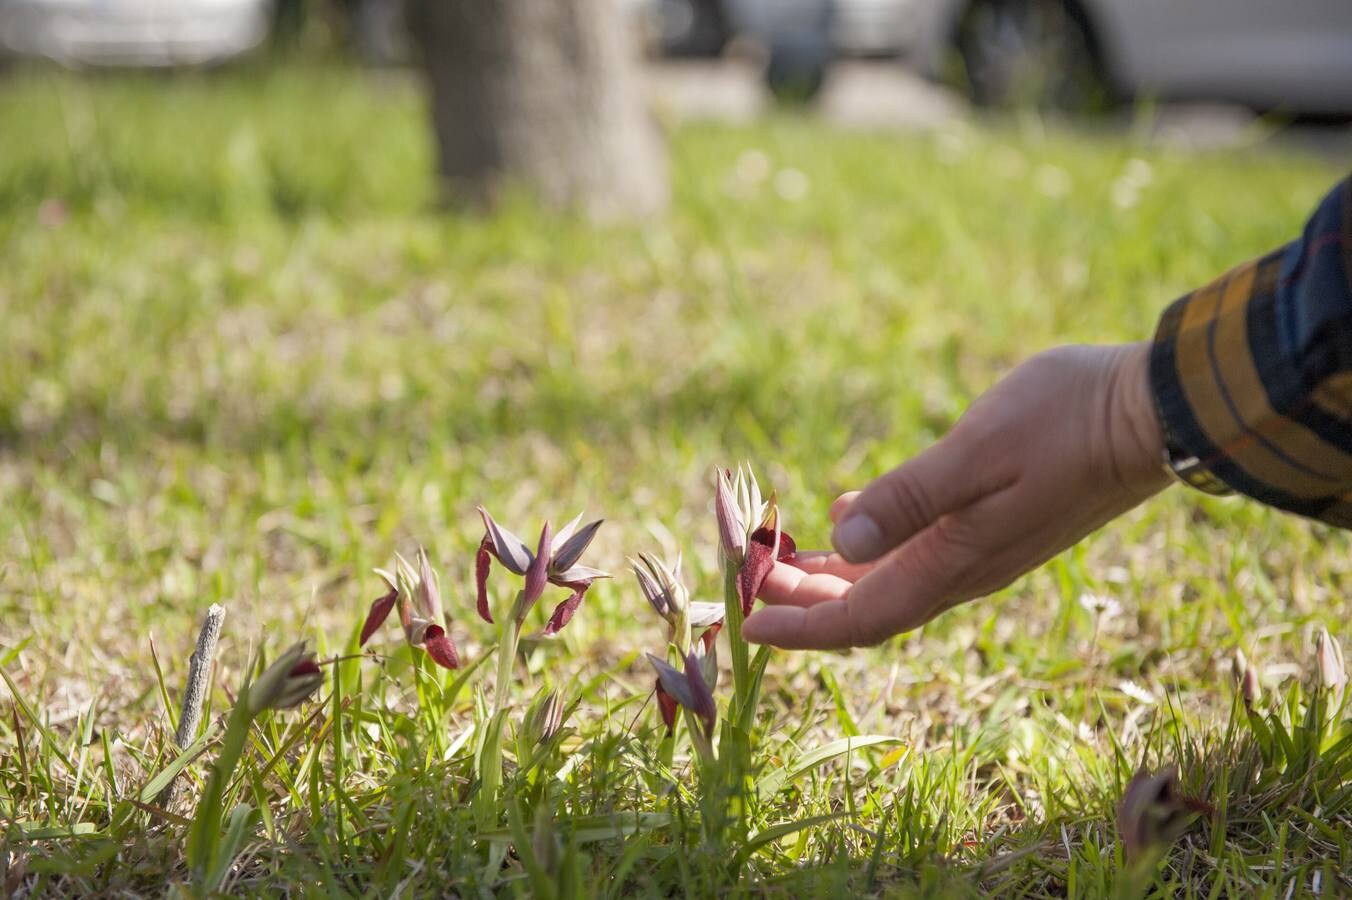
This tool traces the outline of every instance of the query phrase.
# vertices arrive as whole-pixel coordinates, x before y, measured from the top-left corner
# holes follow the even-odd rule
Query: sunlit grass
[[[1291,237],[1338,172],[1319,162],[1269,153],[1173,155],[1114,139],[963,128],[916,136],[842,135],[808,119],[780,118],[748,127],[681,126],[670,133],[676,206],[662,221],[600,232],[518,200],[486,221],[434,215],[422,106],[410,83],[331,69],[90,80],[39,72],[0,81],[0,530],[0,829],[0,863],[38,893],[159,892],[167,880],[186,882],[185,823],[218,745],[187,769],[185,799],[163,816],[140,797],[169,759],[176,704],[197,625],[210,602],[228,606],[209,720],[220,723],[256,652],[271,658],[302,636],[328,655],[351,652],[365,608],[384,588],[370,569],[426,543],[438,566],[462,659],[481,660],[495,636],[473,613],[472,555],[482,532],[476,502],[510,522],[564,521],[581,509],[608,519],[590,553],[596,565],[622,574],[626,555],[683,551],[694,599],[720,600],[710,466],[748,459],[779,492],[790,528],[805,548],[825,542],[827,503],[928,444],[1009,364],[1055,342],[1141,339],[1172,297]],[[1262,669],[1271,709],[1309,677],[1315,627],[1348,633],[1349,542],[1343,534],[1246,504],[1172,490],[1005,591],[871,652],[773,655],[765,682],[760,760],[768,773],[847,735],[876,733],[904,740],[805,771],[752,809],[755,828],[838,815],[762,848],[741,869],[746,892],[792,895],[899,891],[1099,893],[1127,884],[1112,812],[1135,766],[1172,763],[1226,818],[1196,823],[1157,872],[1157,887],[1209,891],[1349,891],[1352,752],[1334,739],[1296,770],[1266,747],[1232,702],[1228,660],[1239,647]],[[477,669],[460,691],[391,633],[335,667],[321,703],[260,719],[227,800],[260,810],[223,885],[239,892],[468,893],[489,886],[472,814],[475,697],[492,688],[492,664]],[[724,848],[702,847],[688,744],[665,771],[645,651],[661,652],[664,631],[630,578],[598,584],[561,638],[532,647],[518,708],[549,684],[579,699],[549,792],[518,784],[527,829],[545,792],[561,839],[577,845],[556,877],[589,895],[718,893],[730,889]],[[1125,611],[1099,621],[1077,601],[1086,590],[1116,597]],[[1277,774],[1259,790],[1243,772],[1258,757]],[[497,876],[532,890],[515,855]],[[618,840],[615,814],[641,818]]]

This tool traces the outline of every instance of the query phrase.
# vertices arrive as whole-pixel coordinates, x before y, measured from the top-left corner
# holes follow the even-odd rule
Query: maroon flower
[[[377,568],[376,573],[386,582],[389,590],[373,602],[361,632],[360,645],[364,645],[383,623],[397,603],[406,639],[410,646],[423,648],[437,664],[449,669],[459,668],[458,652],[447,632],[437,576],[424,549],[419,547],[417,571],[403,557],[396,554],[396,576]]]
[[[1136,773],[1126,786],[1118,811],[1118,827],[1126,857],[1133,860],[1151,848],[1166,847],[1179,838],[1197,814],[1214,815],[1214,807],[1202,800],[1181,795],[1177,769],[1171,766],[1153,774],[1143,768]]]
[[[737,578],[737,589],[744,616],[749,615],[755,597],[776,561],[791,562],[796,552],[796,544],[792,537],[781,529],[776,495],[772,493],[767,503],[762,501],[759,487],[749,470],[740,467],[736,474],[724,469],[718,469],[716,488],[716,510],[719,526],[721,551],[726,564],[735,567]]]
[[[250,711],[255,715],[265,709],[283,709],[296,706],[315,691],[323,683],[324,677],[314,654],[307,650],[305,642],[301,641],[289,648],[249,686],[248,701]]]
[[[710,681],[717,676],[716,660],[711,652],[700,658],[692,651],[684,658],[684,672],[678,670],[659,657],[647,653],[648,660],[658,674],[658,702],[669,731],[674,725],[676,704],[691,712],[699,728],[698,736],[706,743],[712,740],[717,718],[717,710]]]
[[[521,621],[541,596],[547,583],[569,589],[571,594],[556,606],[543,632],[546,636],[555,634],[568,624],[594,580],[611,577],[606,573],[580,564],[580,559],[594,538],[604,520],[597,520],[580,527],[581,514],[551,538],[546,524],[539,544],[534,552],[518,537],[498,524],[483,507],[478,508],[485,525],[485,535],[476,553],[475,568],[478,612],[487,623],[493,623],[487,595],[487,581],[493,558],[512,573],[524,577],[523,602],[516,614]]]

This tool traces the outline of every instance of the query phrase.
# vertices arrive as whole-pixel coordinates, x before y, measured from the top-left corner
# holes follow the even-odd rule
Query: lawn
[[[1340,169],[1275,148],[1187,155],[1148,147],[1128,133],[1080,137],[1030,123],[909,135],[843,133],[796,115],[741,126],[669,125],[674,208],[647,226],[598,230],[515,198],[489,219],[434,212],[429,143],[416,86],[401,77],[305,66],[178,77],[85,77],[22,70],[0,81],[0,871],[5,889],[40,895],[155,894],[193,877],[184,846],[232,703],[256,658],[272,659],[301,637],[335,663],[314,701],[255,721],[222,802],[240,812],[215,884],[229,893],[409,896],[532,893],[779,896],[1142,893],[1249,896],[1352,891],[1352,741],[1307,715],[1318,626],[1352,639],[1352,558],[1347,535],[1246,503],[1172,489],[1009,588],[873,650],[771,655],[754,737],[752,793],[736,823],[716,829],[684,726],[665,746],[644,652],[662,653],[666,631],[629,574],[626,556],[682,552],[693,598],[720,601],[713,467],[747,461],[778,496],[800,547],[825,545],[828,503],[931,443],[985,387],[1018,360],[1055,343],[1143,339],[1173,297],[1292,237]],[[586,561],[609,571],[558,638],[527,641],[513,677],[508,735],[546,687],[575,704],[544,762],[526,767],[529,745],[507,740],[503,800],[491,825],[477,808],[474,759],[495,685],[494,630],[473,612],[479,503],[523,537],[584,510],[607,519]],[[491,660],[458,682],[385,626],[357,657],[357,633],[396,551],[411,557],[421,543],[437,568],[462,661]],[[1129,867],[1113,819],[1131,773],[1176,763],[1186,790],[1212,804],[1161,860]],[[210,603],[227,606],[203,752],[184,768],[178,800],[163,808],[144,787],[177,757],[172,732],[196,631]],[[1262,672],[1263,699],[1251,716],[1234,699],[1230,660],[1241,647]],[[811,752],[856,734],[895,738],[812,764]],[[494,602],[507,600],[513,577],[494,569]],[[1121,611],[1093,612],[1083,595],[1111,597]],[[553,593],[526,623],[543,627]]]

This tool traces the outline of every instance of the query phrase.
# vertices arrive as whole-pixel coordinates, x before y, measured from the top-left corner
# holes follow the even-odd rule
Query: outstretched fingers
[[[748,640],[788,649],[836,649],[874,645],[894,635],[917,628],[958,600],[972,567],[980,562],[981,552],[975,543],[954,538],[965,527],[964,517],[979,516],[979,504],[920,532],[896,551],[879,562],[873,571],[842,591],[841,585],[820,581],[831,576],[804,575],[790,586],[787,575],[783,587],[788,589],[777,604],[757,611],[744,622],[743,633]]]
[[[985,452],[980,443],[955,430],[920,454],[872,482],[839,512],[833,507],[833,516],[839,516],[832,534],[832,544],[843,558],[854,563],[865,563],[878,559],[935,523],[946,514],[955,512],[1001,486],[999,476],[980,462]]]
[[[845,597],[852,585],[851,581],[826,572],[810,573],[786,564],[778,563],[767,576],[760,589],[758,596],[768,604],[806,607],[825,601],[841,599]]]

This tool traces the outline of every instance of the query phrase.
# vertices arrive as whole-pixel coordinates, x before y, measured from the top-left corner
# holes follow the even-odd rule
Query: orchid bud
[[[1251,709],[1260,702],[1262,693],[1259,678],[1257,671],[1252,665],[1247,665],[1244,671],[1241,684],[1241,695],[1247,708]]]
[[[552,690],[536,699],[528,710],[523,724],[525,733],[532,744],[537,745],[548,741],[556,735],[562,726],[564,705],[558,691]]]
[[[1320,685],[1327,690],[1340,690],[1347,682],[1347,677],[1342,650],[1337,640],[1330,635],[1326,628],[1321,627],[1316,637],[1316,667]]]
[[[307,652],[306,643],[302,641],[293,645],[268,667],[249,687],[247,696],[250,715],[256,715],[266,709],[283,709],[296,706],[317,689],[325,680],[314,654]]]
[[[716,512],[720,537],[720,544],[724,556],[733,566],[740,566],[745,556],[747,543],[747,534],[746,521],[739,512],[728,472],[720,468],[717,473],[716,488]]]
[[[1153,848],[1171,845],[1191,823],[1194,814],[1213,814],[1213,808],[1202,800],[1181,796],[1176,768],[1170,767],[1153,774],[1142,768],[1128,783],[1118,810],[1118,827],[1127,857],[1132,859]]]
[[[440,624],[443,619],[442,606],[437,575],[433,570],[426,549],[420,546],[418,552],[418,602],[421,614],[435,623]]]
[[[639,563],[631,562],[631,566],[639,583],[641,591],[657,613],[668,622],[672,622],[686,608],[688,594],[679,579],[680,556],[673,568],[669,568],[654,556],[647,553],[639,553]]]
[[[1237,688],[1247,708],[1251,709],[1261,700],[1261,687],[1257,669],[1252,665],[1241,649],[1236,649],[1231,669]]]

